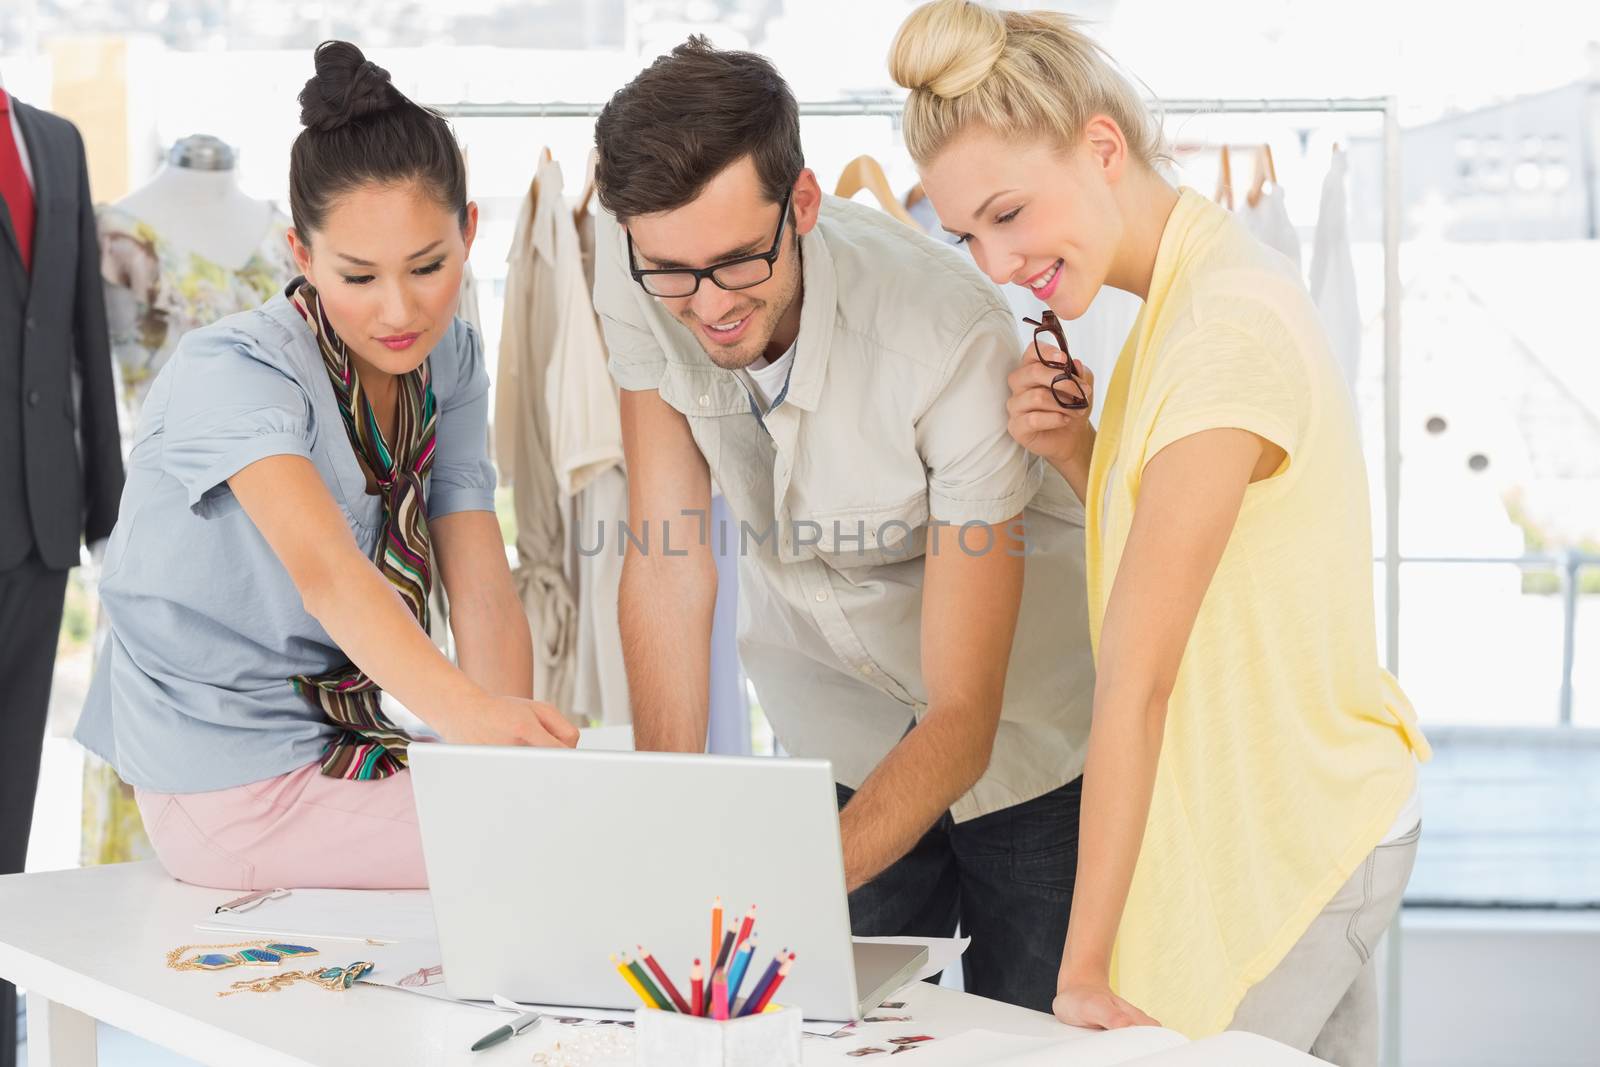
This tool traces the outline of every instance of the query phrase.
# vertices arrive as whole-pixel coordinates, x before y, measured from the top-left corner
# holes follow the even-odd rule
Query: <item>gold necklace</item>
[[[234,982],[228,990],[218,992],[217,997],[226,997],[243,991],[264,992],[277,992],[302,980],[334,992],[346,990],[375,967],[371,962],[356,962],[343,967],[329,967],[314,971],[289,971],[265,977]]]
[[[318,950],[305,946],[258,940],[226,945],[183,945],[169,952],[166,958],[167,968],[180,971],[198,970],[215,971],[240,966],[276,966],[285,959],[318,954]],[[181,959],[185,954],[195,950],[206,950],[191,959]],[[237,952],[223,952],[228,949],[241,949]]]

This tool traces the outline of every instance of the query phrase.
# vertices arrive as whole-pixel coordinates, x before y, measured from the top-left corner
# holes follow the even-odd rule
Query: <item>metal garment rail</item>
[[[1228,114],[1317,113],[1339,112],[1376,113],[1388,111],[1392,101],[1388,97],[1332,98],[1174,98],[1149,101],[1155,109],[1170,114],[1224,113]],[[545,102],[458,103],[430,105],[445,116],[465,118],[538,117],[576,118],[597,117],[605,105],[601,103],[549,101]],[[887,99],[800,102],[800,114],[834,116],[871,116],[899,119],[903,110],[903,101]]]
[[[1393,96],[1329,98],[1184,98],[1151,100],[1152,107],[1161,115],[1367,113],[1382,114],[1384,310],[1383,374],[1384,380],[1383,445],[1385,501],[1385,542],[1382,556],[1385,580],[1385,666],[1398,676],[1400,665],[1399,613],[1400,595],[1400,315],[1401,295],[1399,248],[1402,227],[1401,146],[1397,98]],[[553,102],[531,103],[509,102],[496,104],[460,103],[434,106],[437,111],[451,118],[597,118],[604,104]],[[1398,914],[1390,929],[1385,957],[1385,1003],[1381,1061],[1384,1067],[1399,1067],[1400,1055],[1401,934]],[[900,100],[881,100],[800,102],[800,114],[833,117],[878,116],[898,123],[904,107]]]

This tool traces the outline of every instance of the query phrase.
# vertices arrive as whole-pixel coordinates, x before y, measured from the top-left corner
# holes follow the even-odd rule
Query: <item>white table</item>
[[[505,1020],[505,1014],[363,984],[339,994],[301,984],[278,993],[214,996],[234,979],[267,975],[268,969],[244,968],[221,972],[176,972],[165,967],[165,955],[177,945],[229,939],[198,934],[193,925],[229,894],[175,883],[154,862],[0,877],[0,976],[27,988],[30,1067],[94,1067],[96,1019],[204,1063],[237,1067],[351,1065],[528,1065],[533,1052],[556,1041],[564,1028],[548,1025],[480,1054],[469,1053],[470,1043]],[[938,1028],[943,1034],[978,1028],[1041,1036],[1062,1036],[1069,1031],[1050,1016],[919,982],[895,999],[905,999],[914,1030]],[[863,1042],[807,1038],[806,1064],[861,1062],[842,1055]],[[310,963],[335,964],[359,958],[359,946],[311,942],[325,951]]]

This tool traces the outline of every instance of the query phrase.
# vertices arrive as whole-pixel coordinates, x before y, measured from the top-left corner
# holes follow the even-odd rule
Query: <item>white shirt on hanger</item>
[[[1299,271],[1302,263],[1300,240],[1287,211],[1282,187],[1274,183],[1265,190],[1253,206],[1247,199],[1239,207],[1235,214],[1247,229],[1265,245],[1287,256]]]
[[[549,355],[543,383],[543,399],[549,431],[550,460],[561,492],[568,497],[579,492],[600,473],[623,462],[619,399],[606,367],[607,356],[594,312],[573,214],[564,197],[561,171],[557,163],[547,161],[538,170],[539,195],[531,232],[531,249],[536,261],[530,273],[536,286],[548,287],[548,318],[533,323],[535,344],[546,345]]]
[[[1308,289],[1324,321],[1334,354],[1353,392],[1359,369],[1362,325],[1357,296],[1357,283],[1351,248],[1346,194],[1347,158],[1343,152],[1336,152],[1323,185],[1308,277]]]

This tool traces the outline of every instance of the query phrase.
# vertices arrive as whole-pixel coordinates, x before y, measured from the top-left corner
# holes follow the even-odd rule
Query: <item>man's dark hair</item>
[[[767,59],[750,52],[718,50],[698,34],[659,58],[611,98],[595,124],[599,159],[595,185],[602,205],[621,220],[672,210],[691,202],[716,175],[747,154],[752,157],[767,199],[780,203],[804,167],[799,128],[798,107],[790,88]]]

